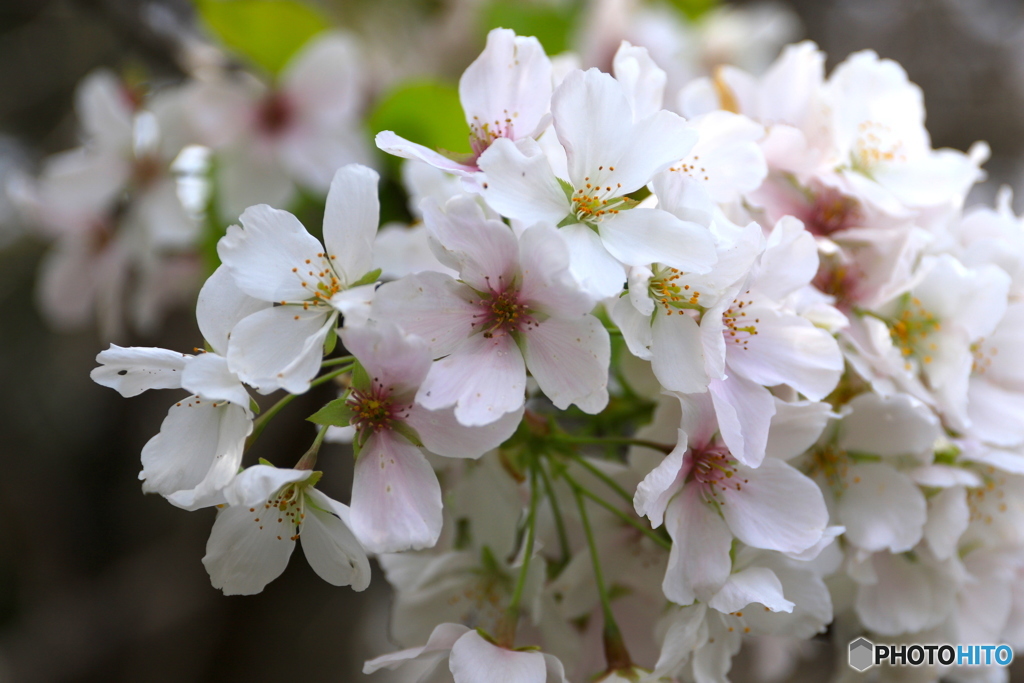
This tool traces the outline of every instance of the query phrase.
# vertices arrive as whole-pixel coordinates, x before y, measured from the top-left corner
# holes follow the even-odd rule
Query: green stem
[[[515,634],[519,618],[519,606],[524,592],[535,541],[536,513],[539,496],[539,490],[537,484],[537,468],[540,463],[531,463],[530,472],[531,495],[527,520],[526,543],[524,550],[523,560],[514,590],[511,601],[505,615],[504,622],[498,635],[498,643],[510,649],[514,646]]]
[[[578,485],[573,485],[573,491],[579,511],[592,561],[594,576],[602,608],[604,620],[604,642],[606,659],[609,671],[613,671],[630,668],[632,664],[619,628],[612,612],[610,600],[605,583],[598,552],[592,529],[590,524],[582,491]]]
[[[355,360],[354,356],[349,355],[347,356],[343,356],[323,361],[320,368],[326,368],[331,366],[344,364],[351,363]]]
[[[566,443],[606,445],[631,445],[638,446],[660,451],[666,454],[671,453],[675,446],[649,440],[629,437],[593,436],[555,435],[553,438]]]
[[[596,477],[626,501],[632,504],[633,496],[618,483],[582,456],[576,453],[572,453],[571,456],[574,460]]]
[[[569,474],[563,474],[567,481],[574,490],[578,490],[581,494],[592,500],[610,512],[616,515],[619,519],[635,528],[665,550],[671,550],[671,543],[652,530],[648,528],[641,522],[591,492],[577,482]]]
[[[270,420],[297,396],[294,394],[288,394],[279,400],[270,408],[264,412],[254,421],[253,430],[249,437],[246,439],[245,448],[247,450],[254,444]],[[317,378],[310,383],[311,388],[322,384],[333,379],[342,374],[351,370],[352,366],[349,365],[325,374]]]
[[[549,503],[551,507],[559,543],[561,554],[561,558],[560,565],[563,566],[568,562],[571,556],[571,551],[567,533],[562,515],[560,511],[560,506],[551,481],[544,467],[538,464],[540,475],[543,481]]]

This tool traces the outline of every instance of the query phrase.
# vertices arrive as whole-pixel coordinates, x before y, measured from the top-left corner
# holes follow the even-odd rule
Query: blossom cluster
[[[1024,378],[1016,375],[1024,341],[1024,227],[1003,192],[995,209],[962,207],[989,151],[979,142],[968,153],[931,147],[921,93],[898,64],[866,51],[849,56],[826,77],[824,54],[811,42],[790,45],[760,76],[729,66],[676,85],[647,48],[622,41],[607,72],[582,68],[571,54],[551,59],[536,39],[497,28],[458,84],[473,153],[459,157],[380,130],[378,148],[408,160],[403,170],[417,224],[379,226],[378,173],[362,163],[337,164],[312,137],[277,135],[311,93],[323,99],[304,122],[353,124],[344,94],[325,93],[311,71],[296,65],[287,92],[261,93],[248,83],[192,85],[177,105],[205,114],[211,140],[232,150],[218,157],[220,210],[241,215],[217,243],[218,266],[199,293],[196,316],[206,347],[193,353],[114,345],[99,354],[92,379],[129,397],[150,389],[184,389],[142,454],[144,488],[187,510],[218,509],[203,562],[215,587],[227,594],[256,594],[283,572],[299,539],[312,569],[331,584],[366,589],[374,556],[394,591],[391,637],[405,649],[367,661],[365,672],[399,668],[415,681],[722,681],[744,642],[755,658],[766,643],[782,673],[799,663],[803,642],[828,631],[839,653],[858,635],[908,642],[995,643],[1024,647],[1024,477]],[[188,221],[157,201],[161,180],[140,181],[139,128],[150,118],[114,107],[110,84],[100,78],[87,89],[95,141],[45,178],[55,184],[84,168],[93,180],[134,182],[130,207],[159,216],[132,240],[187,233]],[[246,451],[291,398],[325,384],[338,395],[308,418],[320,428],[293,468],[245,462]],[[324,440],[351,442],[355,458],[348,505],[318,491],[317,460]],[[321,241],[283,209],[293,175],[328,188]],[[926,676],[999,681],[1003,670],[935,666]],[[254,111],[250,134],[219,110],[211,103]],[[345,64],[340,43],[327,43],[307,56]],[[274,155],[277,176],[245,177]],[[253,393],[284,395],[260,415]],[[243,208],[260,181],[265,202]],[[121,138],[103,132],[115,121],[126,130]],[[103,174],[88,165],[102,163],[125,172]]]

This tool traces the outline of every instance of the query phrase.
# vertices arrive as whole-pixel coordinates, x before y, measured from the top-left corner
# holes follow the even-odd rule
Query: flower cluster
[[[330,181],[320,242],[291,214],[264,204],[249,206],[216,245],[220,264],[198,295],[197,319],[207,346],[193,356],[156,348],[109,347],[91,376],[128,397],[149,389],[185,389],[142,454],[144,488],[185,509],[218,508],[204,561],[214,586],[230,594],[259,592],[283,571],[298,539],[313,569],[331,584],[366,588],[374,555],[394,590],[392,636],[407,649],[367,661],[365,671],[404,668],[409,680],[502,681],[721,681],[744,642],[784,644],[782,667],[797,665],[801,643],[831,628],[840,651],[857,634],[909,642],[1006,643],[1024,648],[1024,536],[1024,376],[1017,375],[1024,337],[1024,228],[1003,193],[997,209],[962,210],[988,149],[934,150],[925,127],[922,94],[899,65],[869,52],[853,54],[825,77],[825,56],[810,42],[788,46],[762,76],[726,66],[677,88],[646,48],[622,41],[607,72],[550,59],[537,40],[497,28],[459,83],[472,154],[458,157],[381,130],[377,146],[403,158],[417,226],[379,229],[378,174],[360,163],[341,166]],[[302,132],[281,133],[299,114],[317,82],[299,65],[281,90],[195,87],[187,97],[253,108],[252,130],[217,131],[215,124],[238,116],[210,117],[211,141],[223,142],[224,210],[240,206],[263,159],[278,158],[277,203],[292,191],[291,178],[326,183],[327,152]],[[308,419],[321,426],[306,454],[291,469],[244,462],[247,449],[292,397],[328,383],[339,393]],[[319,492],[316,464],[324,440],[350,441],[356,457],[348,506]],[[285,396],[257,417],[252,392]],[[928,675],[966,680],[978,672],[936,666]],[[343,61],[337,45],[326,44],[307,57]]]

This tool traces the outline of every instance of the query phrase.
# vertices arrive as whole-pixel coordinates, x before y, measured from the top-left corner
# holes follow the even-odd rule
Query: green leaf
[[[369,389],[371,384],[371,379],[365,369],[360,363],[356,362],[353,367],[351,377],[351,386],[356,389],[363,390]]]
[[[720,3],[716,0],[669,0],[669,4],[691,21],[695,21],[701,18]]]
[[[367,273],[352,284],[351,287],[355,287],[376,282],[383,270],[379,268]]]
[[[226,46],[272,75],[277,75],[301,47],[312,37],[330,27],[329,21],[319,12],[309,5],[291,0],[196,0],[196,5],[200,16],[206,25]]]
[[[456,156],[470,153],[469,140],[469,131],[456,87],[450,84],[434,81],[403,82],[384,96],[369,117],[368,124],[373,133],[389,130],[400,136],[429,148],[454,152]],[[388,155],[389,163],[398,164],[397,158]]]
[[[548,55],[556,55],[570,48],[570,38],[576,22],[576,16],[582,3],[542,3],[538,2],[528,3],[521,0],[494,0],[486,6],[482,13],[482,19],[486,30],[497,28],[510,28],[519,36],[534,36],[539,40]]]
[[[260,407],[256,401],[250,396],[250,410],[256,415],[260,415]]]
[[[330,402],[315,413],[307,418],[307,420],[320,425],[344,427],[349,425],[354,414],[345,397],[341,397]]]
[[[338,337],[336,327],[331,327],[324,342],[324,349],[323,354],[326,356],[332,353],[337,343]]]

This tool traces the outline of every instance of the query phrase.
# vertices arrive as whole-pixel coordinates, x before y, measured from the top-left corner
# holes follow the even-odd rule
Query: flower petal
[[[372,269],[372,249],[379,222],[379,201],[377,191],[379,176],[376,171],[358,164],[349,164],[337,170],[332,180],[326,201],[323,229],[324,242],[331,262],[347,287]]]
[[[570,203],[546,157],[536,145],[516,144],[506,138],[499,138],[480,156],[477,162],[482,172],[476,176],[481,193],[488,205],[501,214],[531,224],[542,222],[557,224],[570,213]]]
[[[703,346],[699,327],[695,320],[681,311],[676,311],[674,315],[659,309],[654,315],[652,345],[652,369],[659,381],[666,390],[687,393],[698,393],[706,391],[710,380],[704,368],[704,359]]]
[[[438,455],[460,458],[477,458],[488,451],[498,447],[514,433],[522,418],[522,409],[503,414],[498,420],[485,425],[470,427],[464,425],[457,420],[453,409],[429,410],[418,404],[414,404],[409,407],[405,422],[413,429],[427,450]]]
[[[199,293],[196,308],[196,318],[203,337],[218,354],[226,356],[231,331],[238,322],[249,315],[272,305],[269,301],[250,297],[238,287],[228,268],[221,264],[206,281]]]
[[[310,307],[309,311],[298,306],[279,306],[259,311],[245,318],[234,328],[227,356],[229,368],[243,381],[265,394],[283,388],[291,393],[300,394],[308,390],[310,382],[319,370],[323,352],[323,344],[329,331],[336,324],[337,314],[332,311],[326,313],[321,307]]]
[[[700,224],[683,221],[668,212],[658,209],[636,208],[623,211],[607,218],[598,224],[599,233],[606,249],[616,258],[627,265],[636,266],[660,263],[685,272],[707,273],[718,259],[711,233]]]
[[[515,235],[509,227],[499,220],[489,219],[476,199],[468,195],[460,195],[451,199],[442,207],[432,199],[425,200],[421,206],[428,231],[436,241],[433,246],[439,261],[459,272],[461,280],[478,291],[488,291],[499,290],[511,283],[518,269],[518,247]]]
[[[355,467],[351,506],[351,527],[364,547],[372,553],[384,553],[431,547],[437,542],[442,527],[442,504],[440,487],[433,470],[419,449],[401,437],[389,431],[382,431],[371,435],[361,451]]]
[[[601,322],[593,316],[587,315],[577,319],[550,318],[524,333],[523,352],[527,367],[544,393],[561,410],[573,403],[586,413],[595,414],[604,409],[608,401],[607,383],[610,354],[610,339]]]
[[[190,359],[182,375],[182,387],[211,401],[228,401],[248,411],[250,407],[250,397],[243,385],[229,369],[225,358],[215,353],[204,353]]]
[[[316,489],[309,488],[304,492],[307,497],[306,516],[301,527],[301,541],[304,553],[310,565],[319,576],[332,585],[339,586],[351,585],[354,591],[363,591],[370,583],[370,567],[366,553],[349,527],[349,508],[331,499]]]
[[[720,590],[728,578],[731,567],[730,552],[733,536],[725,522],[714,508],[704,502],[698,486],[685,486],[681,492],[671,501],[665,514],[666,528],[673,540],[663,587],[664,595],[671,601],[684,606],[696,601],[707,602]]]
[[[245,506],[231,506],[219,510],[210,535],[202,561],[210,576],[214,588],[222,589],[225,595],[249,595],[261,592],[266,585],[283,573],[296,544],[292,537],[295,532],[294,523],[289,519],[278,523],[276,514],[263,516],[265,508],[261,505],[252,511]]]
[[[453,645],[449,661],[449,665],[456,683],[477,683],[484,681],[491,683],[543,683],[547,680],[546,665],[542,653],[533,651],[515,651],[499,647],[488,642],[477,631],[470,631],[463,636]]]
[[[472,290],[447,275],[434,272],[421,272],[384,285],[376,290],[370,314],[373,319],[393,322],[406,332],[420,337],[428,343],[433,357],[437,358],[448,355],[471,334],[478,307],[471,303],[476,297]]]
[[[189,357],[184,354],[160,348],[134,347],[120,347],[112,343],[109,348],[99,353],[95,359],[101,365],[90,372],[91,379],[99,384],[117,390],[123,397],[132,397],[150,389],[180,388],[182,375]]]
[[[347,350],[353,354],[376,384],[389,390],[400,401],[409,401],[426,376],[431,364],[431,358],[428,346],[421,338],[404,334],[391,322],[384,322],[360,327],[346,328],[339,333]]]
[[[753,603],[759,603],[774,612],[792,612],[795,605],[783,596],[783,588],[778,578],[772,570],[764,567],[749,567],[731,574],[727,582],[709,603],[709,606],[723,613],[734,613]]]
[[[849,467],[846,476],[848,484],[838,502],[837,511],[840,523],[846,526],[845,538],[857,547],[870,552],[875,552],[887,549],[897,554],[911,549],[920,541],[926,518],[926,502],[919,488],[904,474],[887,465],[879,463],[865,463]]]

